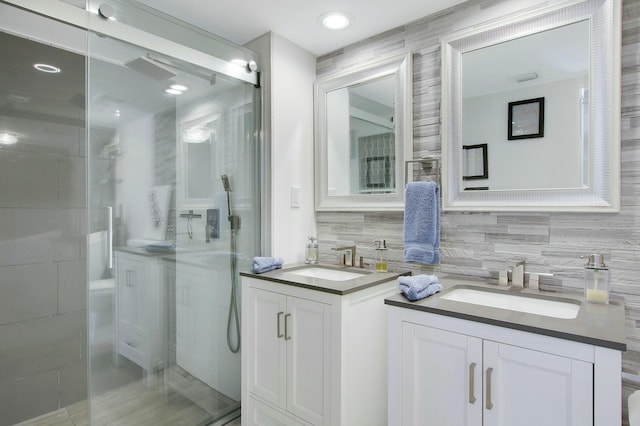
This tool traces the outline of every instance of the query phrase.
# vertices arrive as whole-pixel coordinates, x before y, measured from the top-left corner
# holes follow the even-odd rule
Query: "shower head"
[[[127,67],[156,80],[167,80],[176,76],[177,74],[173,72],[166,67],[149,57],[142,56],[123,64]]]
[[[227,175],[226,174],[221,176],[222,181],[225,192],[231,192],[229,180]]]

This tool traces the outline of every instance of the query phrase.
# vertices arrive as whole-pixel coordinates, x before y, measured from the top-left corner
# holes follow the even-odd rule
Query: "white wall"
[[[314,201],[313,150],[313,84],[315,80],[316,57],[275,33],[268,33],[246,45],[260,54],[264,70],[262,74],[263,100],[266,104],[263,108],[264,136],[265,143],[270,147],[271,201],[270,215],[271,233],[270,253],[263,253],[283,258],[286,264],[304,261],[304,250],[308,235],[316,235]],[[291,186],[300,187],[299,208],[291,207]]]
[[[149,207],[148,194],[153,184],[154,138],[154,122],[153,115],[147,115],[119,127],[119,141],[124,154],[117,164],[116,174],[118,179],[122,179],[122,184],[117,186],[116,197],[116,204],[123,209],[121,213],[125,226],[127,239],[149,237],[144,234],[151,228],[150,219],[148,215]]]
[[[331,195],[350,195],[351,191],[351,179],[354,174],[351,173],[352,164],[350,160],[350,131],[349,94],[348,89],[340,89],[327,93],[327,157],[327,163],[331,170],[327,177],[328,181],[328,193]],[[357,183],[357,172],[355,174]],[[355,164],[357,168],[357,160]]]
[[[576,135],[580,134],[580,89],[589,86],[586,77],[561,81],[541,86],[533,86],[515,91],[508,91],[467,99],[463,103],[463,145],[470,145],[488,143],[488,151],[489,179],[466,181],[466,186],[489,186],[491,190],[522,188],[576,188],[581,186],[582,157],[577,154],[582,152],[581,141]],[[508,102],[545,97],[544,137],[527,139],[507,140]]]

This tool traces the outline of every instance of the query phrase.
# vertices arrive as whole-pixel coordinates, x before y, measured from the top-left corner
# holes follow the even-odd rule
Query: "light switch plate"
[[[291,189],[291,207],[294,208],[300,208],[300,187],[298,186],[292,186]]]

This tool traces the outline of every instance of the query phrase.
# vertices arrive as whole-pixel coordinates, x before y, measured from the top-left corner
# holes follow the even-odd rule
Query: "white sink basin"
[[[327,280],[334,281],[344,281],[356,278],[361,277],[367,273],[362,273],[317,267],[310,267],[308,268],[304,268],[291,271],[287,273],[303,276]]]
[[[439,297],[442,299],[490,307],[557,318],[564,319],[571,319],[576,318],[581,305],[572,303],[533,297],[528,297],[504,293],[465,288],[456,288],[451,291]]]

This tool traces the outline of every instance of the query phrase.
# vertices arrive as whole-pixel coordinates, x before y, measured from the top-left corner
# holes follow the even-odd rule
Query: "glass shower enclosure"
[[[25,28],[1,28],[2,48],[16,52],[11,68],[14,78],[28,52],[42,54],[59,72],[46,75],[31,70],[32,80],[21,84],[11,83],[0,88],[2,99],[11,99],[19,107],[2,109],[0,132],[18,137],[17,143],[0,145],[1,178],[7,183],[14,179],[21,190],[0,197],[0,241],[16,254],[6,266],[29,282],[16,291],[1,289],[0,306],[18,304],[20,308],[0,314],[0,338],[17,340],[0,348],[0,358],[9,361],[0,371],[0,383],[28,383],[51,373],[50,389],[34,385],[32,406],[23,410],[10,407],[12,398],[25,400],[18,386],[14,395],[0,395],[0,411],[15,410],[0,425],[11,424],[84,402],[91,424],[181,425],[222,424],[240,415],[240,294],[238,271],[250,269],[251,260],[260,250],[260,207],[259,162],[260,90],[245,75],[255,74],[247,65],[256,55],[131,1],[116,0],[91,3],[88,29],[62,23],[64,16],[44,17],[0,3],[4,13],[17,13]],[[31,328],[42,334],[55,329],[49,337],[19,341],[19,332],[30,333]],[[47,298],[56,300],[55,306],[43,307],[43,289]],[[30,103],[46,94],[48,102]],[[45,284],[34,280],[52,274]],[[35,360],[36,367],[19,367]],[[40,251],[28,250],[29,243]]]

